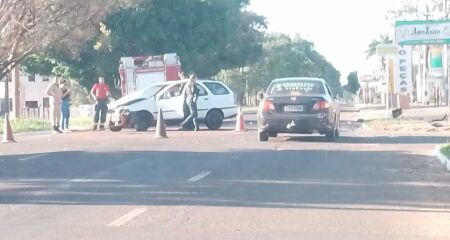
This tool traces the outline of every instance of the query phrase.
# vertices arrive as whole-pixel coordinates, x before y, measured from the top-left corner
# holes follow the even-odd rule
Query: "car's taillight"
[[[275,107],[272,101],[270,100],[266,100],[264,101],[263,110],[265,112],[269,112],[275,110]]]
[[[314,104],[313,109],[314,110],[321,110],[328,109],[330,106],[329,102],[324,100],[323,101],[319,101]]]

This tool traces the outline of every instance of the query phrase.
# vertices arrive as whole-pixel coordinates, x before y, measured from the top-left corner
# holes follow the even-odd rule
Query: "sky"
[[[279,0],[251,0],[251,4],[247,9],[255,12],[266,17],[268,22],[268,32],[278,32],[293,35],[298,33],[307,40],[313,42],[317,51],[324,56],[337,69],[341,72],[341,83],[345,85],[347,76],[351,71],[368,72],[372,69],[376,69],[376,61],[367,61],[365,52],[372,39],[378,38],[380,34],[387,33],[393,35],[394,30],[390,22],[385,19],[387,11],[398,6],[399,0]]]

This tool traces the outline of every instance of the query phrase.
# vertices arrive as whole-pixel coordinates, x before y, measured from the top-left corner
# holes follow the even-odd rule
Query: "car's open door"
[[[156,100],[158,111],[161,107],[165,119],[184,119],[183,105],[185,100],[184,94],[184,90],[185,82],[181,83],[177,83],[169,86],[156,95]]]

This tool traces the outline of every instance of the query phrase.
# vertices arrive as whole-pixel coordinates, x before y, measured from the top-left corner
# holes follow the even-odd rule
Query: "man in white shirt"
[[[54,133],[61,133],[63,132],[59,129],[59,125],[61,116],[61,108],[62,90],[59,86],[58,79],[55,77],[51,83],[48,86],[46,90],[47,95],[50,97],[50,113],[49,115],[50,119],[53,129],[52,129]]]

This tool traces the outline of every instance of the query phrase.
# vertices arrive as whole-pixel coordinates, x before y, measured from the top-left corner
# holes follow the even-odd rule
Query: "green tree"
[[[360,88],[361,87],[358,80],[358,73],[355,71],[349,74],[347,78],[348,82],[344,87],[345,90],[353,94],[356,94]]]
[[[378,39],[373,39],[371,43],[369,44],[368,48],[365,52],[367,56],[365,57],[368,59],[372,57],[376,54],[376,49],[378,45],[382,44],[386,44],[393,43],[393,41],[388,34],[380,34]],[[386,62],[386,58],[383,56],[378,59],[380,59],[381,69],[384,71],[386,71],[387,64]]]
[[[223,71],[218,74],[217,78],[227,82],[239,96],[243,96],[244,89],[243,80],[247,83],[247,92],[250,96],[254,96],[259,92],[265,90],[272,80],[276,78],[304,76],[324,78],[335,93],[341,93],[342,91],[339,80],[340,74],[324,57],[314,50],[314,44],[299,37],[292,38],[286,35],[278,34],[272,34],[266,36],[264,43],[264,51],[262,56],[257,63],[238,68]]]
[[[373,39],[371,43],[369,44],[368,48],[365,52],[366,54],[366,58],[368,59],[376,54],[376,49],[378,45],[382,44],[386,44],[393,43],[393,41],[388,34],[380,34],[379,38],[377,39]]]
[[[446,8],[445,6],[446,0],[403,0],[403,1],[399,8],[390,10],[388,12],[385,17],[394,24],[398,20],[413,20],[424,19],[422,20],[431,19],[441,19],[446,16]]]
[[[83,46],[78,56],[74,57],[65,49],[50,49],[46,52],[37,56],[30,62],[35,64],[25,66],[30,70],[45,70],[52,73],[62,71],[74,78],[79,80],[82,85],[89,87],[99,74],[105,75],[109,81],[118,78],[117,73],[118,63],[121,56],[156,55],[171,52],[175,52],[180,56],[183,69],[188,72],[194,72],[201,77],[209,77],[214,75],[222,69],[242,66],[256,61],[262,53],[263,32],[266,26],[264,18],[244,9],[249,0],[141,0],[136,8],[124,8],[109,15],[103,24],[99,26],[97,35]],[[38,67],[40,62],[45,67]],[[58,65],[59,69],[55,69]]]
[[[65,46],[70,49],[73,49],[92,35],[96,24],[112,9],[122,5],[127,1],[117,0],[110,1],[98,0],[89,1],[79,0],[66,1],[60,0],[4,0],[0,2],[0,80],[4,78],[16,65],[29,55],[37,52],[49,46]]]

